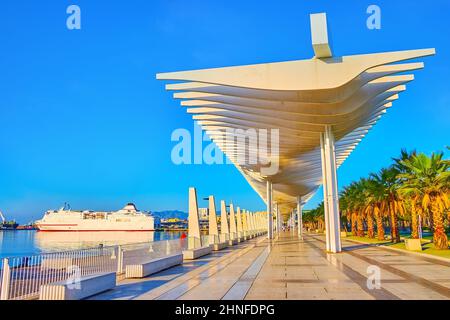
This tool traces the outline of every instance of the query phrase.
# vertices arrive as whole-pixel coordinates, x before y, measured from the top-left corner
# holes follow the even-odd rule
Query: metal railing
[[[128,265],[137,264],[141,264],[149,260],[163,257],[182,252],[184,250],[187,248],[187,239],[174,239],[172,240],[166,240],[147,243],[124,245],[119,248],[122,254],[122,264],[118,266],[117,272],[120,273],[124,272],[124,266]]]
[[[174,239],[145,243],[141,243],[116,246],[99,247],[86,249],[47,253],[21,257],[13,257],[0,260],[0,300],[17,300],[34,299],[39,296],[39,290],[42,285],[66,281],[73,281],[77,278],[109,272],[123,273],[126,265],[143,263],[149,260],[181,252],[187,247],[187,239]]]

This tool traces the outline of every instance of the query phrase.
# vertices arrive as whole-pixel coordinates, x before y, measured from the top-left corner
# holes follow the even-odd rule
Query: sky
[[[156,211],[176,209],[187,211],[188,187],[196,186],[200,198],[210,194],[250,210],[264,210],[264,203],[232,165],[174,165],[171,160],[171,133],[179,127],[193,131],[193,120],[164,87],[164,83],[155,79],[155,73],[302,59],[313,57],[310,36],[309,13],[326,12],[333,51],[335,56],[435,47],[438,55],[423,59],[426,68],[415,73],[416,77],[407,90],[360,144],[338,171],[339,187],[344,186],[352,181],[390,164],[391,158],[398,155],[401,148],[414,149],[428,153],[441,150],[450,143],[450,92],[448,85],[450,54],[448,15],[450,4],[447,0],[427,1],[284,1],[124,0],[110,1],[100,0],[42,1],[9,0],[1,2],[0,15],[0,209],[9,218],[14,218],[23,223],[40,218],[46,209],[56,209],[67,201],[75,209],[117,210],[128,202],[134,202],[140,209]],[[366,26],[367,6],[377,4],[381,10],[381,30],[369,30]],[[68,30],[66,8],[73,3],[81,8],[81,30]],[[322,199],[320,191],[305,207],[312,208]],[[199,206],[206,206],[206,202],[200,200]]]

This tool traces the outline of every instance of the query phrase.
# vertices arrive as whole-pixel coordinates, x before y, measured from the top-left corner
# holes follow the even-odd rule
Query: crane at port
[[[0,226],[0,230],[15,230],[18,226],[18,224],[14,221],[6,221],[6,219],[2,212],[0,210],[0,220],[1,218]]]

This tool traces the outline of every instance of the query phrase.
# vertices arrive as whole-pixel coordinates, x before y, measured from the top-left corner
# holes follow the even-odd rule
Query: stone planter
[[[414,251],[422,251],[422,247],[421,240],[419,239],[405,239],[405,246],[407,250]]]

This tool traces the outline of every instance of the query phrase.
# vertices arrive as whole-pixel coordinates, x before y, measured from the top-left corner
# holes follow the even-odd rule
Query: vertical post
[[[249,210],[248,212],[248,222],[249,226],[250,236],[253,237],[254,230],[253,223],[253,216],[251,212]]]
[[[267,215],[267,236],[268,240],[273,239],[273,230],[272,203],[272,183],[269,181],[267,181],[266,188],[266,195]]]
[[[291,228],[292,232],[295,232],[296,221],[295,216],[296,216],[295,211],[295,209],[292,209],[291,218]]]
[[[9,259],[4,257],[3,262],[3,270],[1,282],[1,291],[0,300],[8,300],[9,298],[10,284],[11,274],[11,270],[9,264]]]
[[[121,246],[119,245],[117,248],[117,272],[118,274],[122,274],[123,272],[123,250]]]
[[[166,240],[166,255],[170,255],[171,254],[171,250],[170,241],[168,240]]]
[[[279,234],[281,231],[282,224],[281,223],[281,216],[278,203],[276,201],[275,206],[276,213],[277,225],[277,233]]]
[[[252,218],[252,231],[255,236],[256,234],[256,228],[257,230],[256,221],[256,217],[254,213],[252,211],[250,214]]]
[[[297,213],[298,235],[299,238],[303,239],[303,229],[302,210],[302,200],[300,196],[298,196],[297,199]]]
[[[240,207],[238,207],[237,210],[237,227],[238,237],[238,241],[241,241],[243,238],[243,233],[242,216]]]
[[[266,222],[265,224],[265,219],[262,213],[260,213],[259,216],[259,227],[261,232],[263,233],[265,228]]]
[[[260,212],[258,215],[258,228],[260,233],[263,234],[264,232],[265,226],[266,224],[262,213]]]
[[[289,221],[289,227],[290,231],[293,231],[295,225],[294,214],[293,209],[290,214]]]
[[[246,229],[247,239],[250,239],[251,237],[251,226],[250,215],[248,210],[246,210],[245,213]]]
[[[233,204],[230,204],[230,239],[233,240],[236,238],[237,230],[236,222],[236,218]]]
[[[219,238],[218,240],[219,234],[217,222],[217,217],[215,203],[215,199],[213,195],[210,195],[209,198],[209,244],[214,244],[219,243]]]
[[[249,212],[250,222],[250,226],[252,237],[254,237],[255,233],[255,231],[254,216],[252,212]]]
[[[229,239],[229,228],[228,223],[226,206],[225,201],[222,200],[221,203],[221,234],[223,234],[226,241],[230,240]]]
[[[189,190],[189,202],[188,225],[188,249],[194,249],[202,246],[201,241],[200,227],[198,209],[197,194],[196,189],[191,187]]]
[[[248,240],[248,226],[247,215],[246,210],[243,210],[242,213],[242,221],[244,237],[244,240]]]
[[[325,137],[325,162],[327,175],[328,197],[329,216],[330,238],[330,251],[334,253],[341,252],[340,225],[339,200],[338,194],[337,179],[334,137],[330,126],[326,126],[324,137]]]
[[[326,251],[330,251],[330,238],[329,215],[328,193],[327,172],[325,157],[326,157],[325,152],[325,138],[323,133],[320,134],[321,154],[322,177],[323,185],[324,208],[325,214],[325,218],[324,216],[325,224],[326,246]]]

